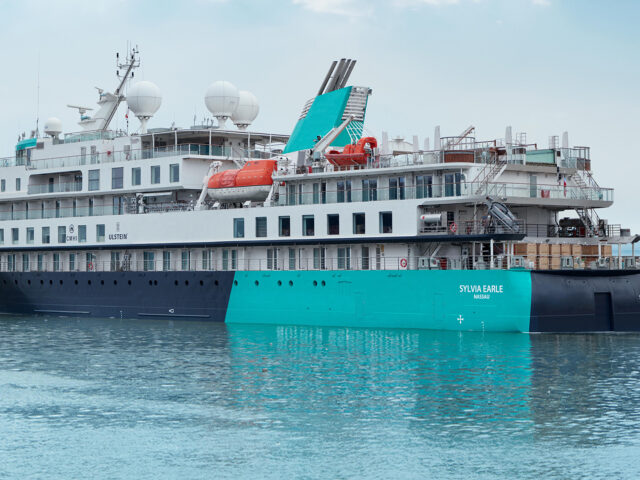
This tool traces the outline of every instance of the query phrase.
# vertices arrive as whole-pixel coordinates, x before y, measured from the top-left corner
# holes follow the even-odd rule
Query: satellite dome
[[[243,130],[254,121],[259,112],[259,103],[255,95],[248,91],[239,91],[239,100],[238,105],[235,111],[231,116],[231,119],[238,128]]]
[[[140,81],[135,84],[129,89],[127,97],[127,103],[129,108],[141,122],[141,133],[146,133],[146,121],[150,118],[157,112],[160,107],[162,99],[160,89],[154,83],[147,81]]]
[[[239,99],[239,91],[233,84],[227,81],[218,81],[211,84],[207,89],[205,95],[205,104],[208,109],[218,120],[221,127],[223,127],[226,121],[235,111],[238,105]]]
[[[61,132],[62,134],[63,126],[61,120],[56,117],[51,117],[46,120],[44,127],[45,134],[49,135],[53,137],[57,137]]]

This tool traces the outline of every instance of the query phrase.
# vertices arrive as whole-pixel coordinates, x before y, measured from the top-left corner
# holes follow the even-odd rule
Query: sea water
[[[326,328],[118,320],[31,318],[0,318],[0,478],[216,479],[221,478],[537,478],[637,479],[640,475],[640,336],[631,334],[561,335],[494,334],[401,330]]]

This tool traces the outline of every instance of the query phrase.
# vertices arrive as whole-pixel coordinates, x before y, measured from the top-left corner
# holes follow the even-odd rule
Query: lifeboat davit
[[[277,160],[253,160],[249,161],[240,169],[233,169],[222,171],[211,176],[208,181],[208,195],[214,200],[226,202],[236,202],[253,201],[260,202],[266,200],[273,183],[272,176],[277,167]]]
[[[373,137],[363,137],[355,144],[350,144],[345,146],[342,152],[340,152],[333,150],[325,154],[325,156],[330,163],[338,167],[344,167],[356,165],[366,165],[374,149],[377,148],[377,140]]]

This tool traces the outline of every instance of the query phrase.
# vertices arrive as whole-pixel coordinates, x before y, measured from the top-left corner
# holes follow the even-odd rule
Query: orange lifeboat
[[[272,175],[277,167],[277,160],[253,160],[248,162],[240,169],[236,169],[226,170],[215,174],[210,177],[207,184],[208,194],[212,199],[227,202],[263,201],[267,198],[273,182]]]
[[[365,165],[370,158],[374,149],[377,148],[377,140],[373,137],[363,137],[355,144],[349,144],[344,147],[342,152],[337,152],[336,150],[332,150],[328,153],[324,155],[330,163],[338,167],[346,167],[356,165]]]

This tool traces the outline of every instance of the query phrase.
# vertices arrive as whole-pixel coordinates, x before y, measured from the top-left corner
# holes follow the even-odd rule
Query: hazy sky
[[[549,136],[569,131],[570,144],[592,146],[593,169],[601,186],[616,187],[616,203],[606,216],[611,223],[624,223],[640,234],[640,216],[636,214],[638,159],[636,140],[640,134],[640,52],[640,1],[489,0],[286,0],[272,1],[240,0],[144,1],[122,0],[14,1],[0,0],[0,56],[4,66],[0,92],[0,156],[12,155],[18,133],[34,129],[37,110],[37,78],[40,71],[39,107],[40,125],[51,115],[62,119],[65,131],[77,131],[77,113],[65,107],[66,103],[93,105],[98,97],[94,86],[112,90],[116,87],[115,51],[124,52],[128,40],[139,45],[142,61],[138,78],[154,81],[163,92],[163,105],[148,127],[176,125],[186,127],[208,114],[202,98],[209,83],[222,78],[256,94],[262,108],[253,129],[289,134],[305,101],[315,94],[331,61],[343,56],[359,60],[351,79],[353,84],[370,86],[374,91],[369,103],[366,129],[377,135],[383,128],[392,135],[433,137],[434,125],[441,125],[442,135],[454,135],[474,124],[479,139],[503,138],[506,125],[512,125],[514,132],[527,132],[528,141],[547,147]],[[113,126],[124,127],[124,111],[120,111]],[[131,129],[139,124],[132,118]]]

